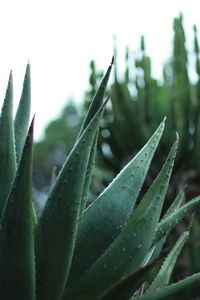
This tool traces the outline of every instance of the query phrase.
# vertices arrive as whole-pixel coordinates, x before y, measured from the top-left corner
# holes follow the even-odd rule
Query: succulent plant
[[[161,251],[170,230],[183,218],[185,214],[194,209],[200,202],[200,195],[182,206],[179,205],[183,197],[183,192],[179,194],[166,213],[161,217],[162,209],[172,170],[177,149],[178,138],[174,143],[168,156],[159,174],[140,202],[134,207],[143,184],[152,159],[160,141],[165,125],[165,118],[150,139],[141,150],[124,168],[90,206],[86,208],[86,202],[95,154],[100,121],[107,101],[103,102],[105,92],[111,69],[111,64],[92,102],[79,133],[75,144],[53,184],[41,216],[37,219],[32,200],[32,178],[33,120],[28,130],[28,123],[30,111],[30,66],[27,67],[22,94],[17,113],[13,122],[12,111],[12,75],[10,77],[0,119],[0,159],[1,163],[0,176],[0,287],[2,299],[7,300],[13,299],[40,300],[67,300],[146,299],[176,299],[181,293],[187,300],[200,294],[200,274],[196,274],[175,284],[169,285],[171,274],[177,258],[189,234],[187,231],[183,233],[166,258],[155,278],[149,285],[143,295],[139,296],[138,291],[148,277],[150,271],[159,261]]]

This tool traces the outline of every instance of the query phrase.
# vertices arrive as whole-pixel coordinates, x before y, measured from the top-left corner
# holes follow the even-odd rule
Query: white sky
[[[140,37],[143,33],[146,39],[147,53],[152,57],[154,74],[159,78],[162,65],[170,55],[172,36],[172,19],[182,11],[184,16],[184,22],[188,40],[188,46],[192,50],[192,27],[195,23],[200,30],[199,0],[170,0],[166,1],[156,0],[142,0],[138,1],[130,0],[78,0],[69,1],[59,0],[0,0],[0,39],[1,43],[0,52],[0,100],[2,104],[10,70],[13,69],[14,85],[14,96],[15,108],[19,99],[26,65],[29,60],[31,65],[32,77],[32,113],[36,113],[36,139],[40,136],[45,126],[53,117],[57,116],[69,97],[73,96],[76,101],[81,101],[84,90],[88,87],[89,61],[94,58],[99,68],[106,70],[113,53],[113,34],[117,35],[118,55],[119,61],[124,61],[124,50],[126,45],[130,46],[132,50],[138,50]]]

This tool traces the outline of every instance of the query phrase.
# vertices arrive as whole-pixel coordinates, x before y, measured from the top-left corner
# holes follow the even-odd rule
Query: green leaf
[[[147,294],[145,294],[139,297],[134,297],[130,299],[135,300],[179,300],[183,299],[185,300],[198,299],[198,298],[200,294],[200,273],[198,273],[186,278],[176,283],[170,285],[164,288],[162,288],[156,291],[153,291]]]
[[[174,228],[185,215],[189,212],[193,210],[196,206],[200,204],[200,196],[198,196],[196,197],[185,204],[177,210],[160,222],[159,223],[156,229],[156,231],[154,239],[152,245],[154,245],[158,242],[164,237],[166,237],[169,232],[170,232],[172,228]]]
[[[148,191],[122,231],[114,241],[97,260],[91,267],[75,284],[69,285],[66,289],[65,300],[72,299],[79,299],[80,296],[86,299],[95,299],[99,293],[101,293],[117,280],[123,276],[136,271],[140,268],[143,261],[150,248],[154,235],[156,226],[160,216],[172,169],[177,149],[177,143],[176,141],[160,173]],[[102,223],[104,223],[104,219],[102,216]]]
[[[200,268],[200,238],[199,240],[200,225],[198,216],[198,212],[194,218],[192,218],[192,225],[190,231],[190,237],[188,241],[188,245],[189,263],[189,267],[191,274],[199,272]]]
[[[99,109],[103,103],[103,101],[105,94],[108,82],[112,68],[112,66],[114,62],[114,58],[113,57],[110,65],[107,71],[94,97],[92,100],[91,104],[87,113],[85,117],[82,125],[78,136],[77,139],[78,140],[83,132]]]
[[[28,130],[29,118],[30,114],[31,100],[30,69],[30,65],[28,63],[26,70],[23,86],[23,88],[20,101],[15,118],[14,126],[15,134],[16,155],[17,159],[17,163],[19,163],[23,149],[26,137]]]
[[[160,253],[164,244],[166,241],[166,236],[165,236],[160,240],[156,242],[157,243],[152,246],[144,261],[144,265],[149,262],[149,261],[154,259],[159,256]],[[177,195],[174,201],[173,201],[171,205],[167,211],[162,218],[162,221],[169,216],[169,215],[178,210],[185,196],[185,193],[182,191],[180,191]],[[157,227],[159,227],[159,223]]]
[[[5,207],[2,214],[0,228],[0,286],[1,296],[4,300],[17,299],[35,300],[35,270],[34,247],[34,242],[33,231],[34,227],[33,220],[34,216],[32,200],[32,154],[33,132],[33,122],[28,134],[20,163],[18,168],[17,173],[12,189]]]
[[[128,219],[130,215],[142,186],[150,164],[163,132],[165,124],[164,120],[154,134],[144,147],[122,171],[118,175],[96,200],[92,205],[88,207],[84,213],[83,217],[80,221],[76,246],[73,259],[69,282],[75,281],[93,264],[101,253],[110,245]]]
[[[174,212],[178,210],[185,197],[185,195],[184,191],[180,191],[177,195],[176,197],[170,206],[167,211],[164,215],[162,219],[163,220]]]
[[[157,289],[165,286],[169,283],[171,276],[173,270],[178,257],[182,249],[188,238],[189,234],[188,232],[184,232],[178,240],[175,245],[172,249],[162,265],[162,266],[156,277],[151,285],[147,291],[147,293],[157,290]]]
[[[82,199],[81,202],[80,215],[81,217],[84,211],[86,206],[86,202],[89,189],[92,175],[92,171],[94,164],[95,160],[96,150],[98,138],[98,133],[96,133],[96,137],[95,137],[91,151],[90,157],[88,163],[87,171],[86,173],[84,186],[83,191]]]
[[[96,113],[101,105],[102,105],[108,82],[114,61],[113,57],[110,65],[92,101],[88,111],[85,117],[79,133],[77,139],[78,140],[86,127],[87,127],[89,123]],[[84,185],[83,191],[83,195],[81,203],[81,209],[80,214],[82,215],[83,212],[86,206],[86,201],[89,189],[92,173],[92,171],[95,159],[96,150],[98,138],[98,134],[97,134],[95,139],[93,145],[90,157],[88,163],[87,172]]]
[[[141,285],[145,280],[147,276],[152,269],[158,262],[162,257],[163,256],[161,256],[149,264],[144,267],[140,269],[136,272],[129,275],[121,278],[120,280],[115,283],[99,297],[98,298],[97,300],[126,300],[130,299],[130,297]]]
[[[0,124],[0,160],[1,164],[0,169],[0,218],[4,208],[9,192],[10,192],[15,175],[16,169],[15,144],[14,139],[13,116],[12,105],[13,107],[13,89],[12,74],[11,72],[8,84],[4,102],[1,113]]]
[[[60,298],[63,292],[67,279],[71,263],[76,237],[79,214],[85,177],[92,146],[99,126],[100,119],[104,109],[104,104],[92,120],[72,150],[58,176],[49,196],[42,215],[36,229],[36,267],[37,289],[37,300],[41,299],[56,300]]]

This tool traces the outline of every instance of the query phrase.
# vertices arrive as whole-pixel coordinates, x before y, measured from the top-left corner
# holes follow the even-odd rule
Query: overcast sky
[[[2,104],[10,70],[13,69],[14,85],[14,96],[15,108],[20,96],[25,68],[28,61],[31,65],[32,79],[32,113],[36,113],[36,138],[40,137],[45,126],[52,118],[57,116],[68,99],[73,96],[77,102],[81,101],[84,90],[88,87],[89,61],[94,58],[99,68],[105,70],[110,62],[113,51],[113,33],[117,36],[118,53],[119,61],[123,62],[125,45],[129,45],[132,50],[138,50],[140,35],[145,34],[148,55],[152,57],[154,74],[159,78],[162,65],[170,55],[172,38],[172,22],[174,17],[183,12],[188,42],[188,48],[192,50],[192,27],[194,23],[200,29],[199,0],[170,0],[166,1],[156,0],[142,0],[138,1],[130,0],[103,0],[99,1],[93,0],[11,0],[0,0],[0,7],[0,100]]]

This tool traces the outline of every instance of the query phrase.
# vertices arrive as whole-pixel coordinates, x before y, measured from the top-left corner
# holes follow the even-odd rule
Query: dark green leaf
[[[15,144],[14,139],[13,116],[13,108],[12,110],[13,102],[13,91],[12,74],[11,72],[4,102],[2,109],[0,121],[0,218],[4,208],[7,198],[12,186],[13,181],[15,176],[16,168]]]
[[[109,67],[99,87],[99,88],[92,101],[88,111],[85,117],[78,136],[77,139],[78,140],[86,127],[87,127],[89,123],[96,113],[101,105],[102,105],[107,86],[111,71],[114,60],[114,58],[113,58]],[[98,133],[95,139],[93,145],[90,158],[89,158],[86,176],[85,182],[84,184],[83,195],[81,203],[81,211],[80,213],[82,214],[85,208],[86,204],[86,199],[88,192],[90,184],[92,174],[92,170],[95,159],[96,150],[98,137]]]
[[[158,262],[162,257],[163,255],[152,262],[151,263],[140,269],[136,272],[127,276],[122,278],[114,284],[104,293],[96,300],[126,300],[130,299],[130,297],[141,285],[145,280],[147,276],[152,269]]]
[[[5,207],[2,214],[0,232],[0,286],[1,296],[3,300],[18,299],[35,300],[35,270],[34,247],[34,239],[33,235],[34,225],[33,223],[34,215],[32,200],[32,154],[33,132],[33,122],[28,134],[20,163],[18,168],[17,173],[12,189]]]
[[[85,209],[86,205],[87,197],[90,185],[92,175],[92,171],[95,159],[97,143],[98,139],[98,133],[97,133],[95,138],[93,144],[91,151],[90,158],[89,158],[87,170],[85,180],[83,191],[82,199],[81,202],[80,215],[82,215]]]
[[[77,139],[78,140],[83,132],[99,109],[103,103],[103,101],[105,94],[108,82],[112,68],[112,66],[114,62],[114,58],[113,57],[110,65],[97,91],[92,101],[88,111],[85,117],[82,125],[78,136]]]
[[[59,174],[53,187],[36,230],[36,262],[37,294],[37,300],[41,299],[56,300],[60,298],[67,280],[75,243],[82,195],[88,162],[95,137],[98,130],[100,119],[104,109],[104,104],[99,110],[83,133],[68,157],[62,169]]]

